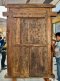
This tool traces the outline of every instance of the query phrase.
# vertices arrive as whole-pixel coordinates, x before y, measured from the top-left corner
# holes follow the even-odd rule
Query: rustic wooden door
[[[22,61],[21,65],[23,65],[25,66],[20,69],[23,69],[24,67],[25,71],[26,72],[30,75],[29,76],[33,77],[32,76],[34,77],[35,76],[43,76],[46,72],[47,74],[48,65],[47,67],[48,63],[47,65],[48,58],[47,60],[48,56],[47,58],[48,54],[47,56],[48,53],[46,52],[48,52],[47,47],[48,46],[47,41],[47,31],[46,33],[47,29],[46,26],[46,22],[45,18],[28,18],[30,19],[26,18],[22,18],[21,21],[21,28],[20,26],[21,33],[20,31],[21,35],[20,39],[22,40],[20,40],[21,48],[22,51],[21,52],[23,61]],[[24,71],[23,74],[25,74]]]
[[[11,28],[11,26],[7,28],[8,35],[7,35],[9,42],[8,40],[8,71],[9,75],[13,76],[14,77],[44,77],[49,76],[49,71],[51,74],[51,57],[49,57],[49,52],[51,52],[51,50],[49,48],[50,43],[48,45],[48,40],[49,38],[49,41],[51,41],[49,37],[48,39],[48,37],[52,34],[50,33],[52,32],[48,33],[49,32],[51,28],[49,28],[47,27],[48,21],[48,17],[47,16],[43,17],[38,17],[40,18],[36,17],[26,18],[25,17],[19,18],[12,18],[10,19],[9,17],[8,22],[9,20],[8,24],[10,24],[8,25],[13,24]],[[9,64],[10,62],[11,64],[10,66]]]
[[[52,8],[56,6],[49,4],[9,4],[6,6],[8,9],[7,13],[4,13],[5,16],[7,16],[7,75],[10,77],[19,78],[20,76],[20,78],[24,77],[22,78],[31,77],[29,78],[33,77],[48,78],[53,77],[51,76],[52,72],[52,61],[51,44],[51,26],[52,28],[51,23],[52,23],[51,18],[52,17],[56,16],[56,14],[52,12]]]

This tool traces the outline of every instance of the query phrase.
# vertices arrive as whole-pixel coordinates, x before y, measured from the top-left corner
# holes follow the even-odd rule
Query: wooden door
[[[46,73],[47,73],[48,66],[47,65],[49,64],[46,64],[48,60],[47,57],[48,59],[48,55],[47,50],[48,52],[47,48],[48,44],[47,46],[47,33],[46,22],[45,18],[28,18],[30,19],[26,18],[22,18],[21,21],[21,25],[20,29],[21,31],[21,35],[20,39],[21,39],[20,43],[22,46],[21,50],[22,49],[21,54],[22,54],[22,52],[24,54],[23,56],[22,58],[26,60],[24,61],[28,60],[27,61],[25,64],[27,64],[28,61],[28,64],[26,67],[30,68],[28,69],[27,70],[26,72],[26,69],[25,68],[26,73],[27,71],[28,72],[30,77],[34,76],[32,77],[37,76],[42,76]],[[26,51],[27,49],[28,55],[26,55],[27,54]],[[25,59],[25,57],[27,58],[29,59]],[[23,51],[24,50],[25,54],[24,53],[23,52]],[[25,47],[24,48],[26,49],[24,49],[22,48]]]
[[[48,52],[52,51],[50,50],[48,50],[49,45],[48,42],[48,33],[47,31],[49,30],[47,26],[48,21],[48,17],[44,16],[46,17],[34,18],[35,17],[29,18],[23,18],[25,17],[19,18],[14,18],[7,20],[12,24],[12,28],[10,25],[10,28],[7,29],[8,33],[8,38],[9,42],[8,43],[8,72],[10,76],[17,77],[42,77],[46,76],[44,77],[48,76],[49,72],[49,70],[48,68],[52,69],[51,68],[51,66],[49,67],[50,63],[49,65],[50,62],[51,64],[51,60],[50,58],[52,57],[49,57]],[[11,62],[12,62],[10,66],[9,63]]]

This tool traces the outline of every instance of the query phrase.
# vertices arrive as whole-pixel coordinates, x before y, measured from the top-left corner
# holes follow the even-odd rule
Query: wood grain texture
[[[16,44],[20,44],[20,18],[17,18],[16,25]]]
[[[42,77],[46,78],[51,77],[52,71],[52,63],[51,46],[51,17],[50,13],[52,13],[51,11],[51,7],[54,7],[51,5],[28,5],[30,6],[26,5],[10,5],[6,7],[10,8],[9,9],[7,12],[8,16],[7,29],[8,49],[7,48],[8,52],[7,56],[8,58],[8,75],[11,77],[15,77],[13,78],[21,77],[19,78],[24,77],[22,78],[31,77]]]
[[[55,5],[49,4],[7,4],[7,6],[5,7],[14,8],[14,7],[17,8],[51,8],[55,7]]]
[[[46,75],[47,71],[48,68],[47,68],[45,64],[46,64],[47,60],[48,59],[43,59],[48,57],[46,56],[47,52],[47,49],[46,51],[47,47],[39,47],[41,48],[36,47],[32,47],[31,50],[30,56],[31,54],[30,59],[31,57],[30,67],[30,76],[33,77],[41,77],[39,76],[44,77],[42,76]]]

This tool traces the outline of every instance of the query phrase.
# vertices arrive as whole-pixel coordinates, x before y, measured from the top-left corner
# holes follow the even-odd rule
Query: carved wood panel
[[[21,44],[39,44],[41,46],[45,46],[47,43],[46,38],[47,40],[46,31],[46,19],[44,18],[39,18],[41,19],[37,18],[31,19],[32,18],[28,19],[21,19]],[[43,34],[43,32],[44,32],[44,33]]]
[[[48,49],[47,45],[48,47],[47,42],[47,35],[46,30],[47,32],[46,23],[46,18],[42,17],[43,18],[28,18],[30,19],[26,18],[15,18],[15,22],[18,22],[13,24],[16,24],[13,26],[13,30],[11,34],[12,34],[13,37],[11,38],[16,42],[12,43],[13,53],[14,57],[13,55],[14,58],[13,59],[14,66],[15,67],[11,68],[12,69],[14,74],[13,76],[22,77],[30,77],[28,76],[33,77],[37,76],[35,77],[43,76],[48,72],[47,70],[48,66],[47,62],[48,60],[47,47]],[[46,65],[47,63],[47,67]]]
[[[31,19],[25,18],[26,19],[22,18],[21,21],[21,29],[20,27],[21,31],[21,44],[24,45],[28,45],[26,46],[30,47],[29,57],[30,55],[29,64],[29,73],[30,71],[29,75],[32,77],[33,76],[43,76],[46,72],[47,74],[47,68],[48,68],[45,64],[47,63],[48,59],[44,59],[47,58],[47,35],[46,30],[47,32],[46,27],[46,18],[33,18],[35,19],[29,18]]]
[[[46,66],[48,60],[47,57],[47,49],[46,48],[48,47],[33,47],[31,48],[30,61],[30,76],[34,76],[32,77],[36,76],[40,77],[39,76],[41,77],[45,76],[47,72],[48,66]]]

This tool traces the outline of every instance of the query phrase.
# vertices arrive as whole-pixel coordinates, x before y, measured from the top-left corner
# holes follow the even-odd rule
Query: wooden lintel
[[[54,8],[55,6],[56,5],[48,4],[9,4],[6,6],[6,7],[10,8],[8,7],[13,8]]]
[[[45,17],[47,15],[43,13],[36,13],[31,15],[31,13],[27,13],[23,14],[24,13],[20,14],[14,14],[13,17]],[[54,17],[58,16],[57,15],[57,13],[55,12],[51,12],[50,11],[49,16]],[[3,16],[8,16],[9,14],[10,13],[4,12],[3,11]]]

